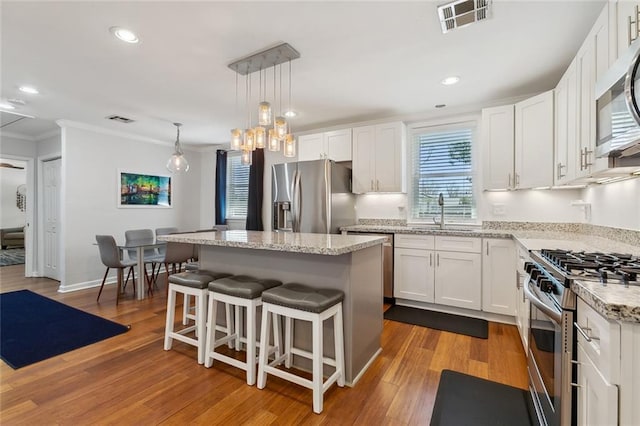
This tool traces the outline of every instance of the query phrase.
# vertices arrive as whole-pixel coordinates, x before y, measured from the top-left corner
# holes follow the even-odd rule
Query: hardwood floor
[[[131,326],[128,333],[16,370],[0,362],[0,421],[2,425],[25,424],[192,424],[376,424],[412,425],[429,423],[441,371],[451,369],[526,389],[527,381],[525,356],[515,327],[490,322],[489,338],[485,340],[385,320],[382,338],[383,351],[354,388],[332,386],[325,395],[324,412],[317,416],[311,409],[311,391],[269,375],[264,391],[246,385],[244,371],[216,362],[210,370],[197,364],[195,348],[175,341],[171,351],[162,350],[166,304],[163,280],[159,280],[162,288],[151,298],[140,301],[134,300],[130,289],[116,308],[114,285],[106,287],[98,304],[95,300],[98,288],[63,294],[57,292],[58,282],[42,278],[24,279],[22,266],[0,267],[0,293],[25,288],[83,310]]]

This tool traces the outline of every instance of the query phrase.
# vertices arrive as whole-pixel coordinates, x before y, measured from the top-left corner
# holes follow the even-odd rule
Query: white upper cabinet
[[[578,124],[578,85],[576,60],[574,59],[555,89],[555,154],[554,181],[555,185],[563,185],[575,179],[577,162],[576,158],[578,150],[577,146]]]
[[[353,128],[353,158],[353,193],[380,192],[405,192],[404,166],[405,136],[406,131],[403,122],[390,123]]]
[[[515,104],[515,187],[519,189],[553,186],[554,121],[553,100],[553,91],[549,91]]]
[[[599,169],[606,167],[601,161],[597,165],[594,153],[596,142],[596,114],[595,83],[608,69],[610,64],[609,25],[609,8],[606,4],[576,56],[576,62],[579,85],[579,100],[578,119],[579,127],[577,149],[578,147],[576,177],[580,178],[589,176]]]
[[[553,91],[549,91],[512,105],[483,109],[482,114],[483,172],[483,190],[499,189],[527,189],[536,187],[551,186],[553,182],[554,122],[554,104]]]
[[[612,62],[623,54],[627,50],[629,46],[640,34],[640,22],[638,22],[638,15],[640,7],[640,1],[632,0],[609,1],[609,24],[611,28],[609,32],[611,39],[610,45],[612,50],[611,61]]]
[[[351,128],[327,132],[305,135],[298,137],[298,161],[305,161],[327,158],[337,162],[344,161],[352,161],[352,137]]]
[[[514,177],[514,105],[506,105],[492,108],[487,108],[482,110],[482,132],[483,154],[483,189],[506,189],[512,187],[512,181]]]

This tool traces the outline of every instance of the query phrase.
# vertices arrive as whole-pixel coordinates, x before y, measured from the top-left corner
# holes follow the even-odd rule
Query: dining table
[[[146,250],[160,248],[166,246],[167,242],[157,240],[153,238],[136,239],[128,241],[124,244],[119,244],[118,247],[122,253],[135,249],[136,251],[136,258],[138,262],[136,266],[136,272],[138,279],[136,283],[136,295],[137,300],[141,300],[145,298],[147,293],[144,287],[144,278],[146,277],[144,255]]]

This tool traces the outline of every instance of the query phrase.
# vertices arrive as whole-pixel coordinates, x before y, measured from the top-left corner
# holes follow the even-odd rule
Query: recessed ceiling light
[[[15,107],[9,103],[7,102],[2,101],[1,103],[0,101],[0,109],[4,109],[11,110],[15,109]]]
[[[36,87],[30,86],[20,86],[19,89],[22,92],[29,94],[39,94],[39,92]]]
[[[435,108],[442,108],[446,107],[446,104],[437,104],[436,103]]]
[[[292,110],[287,110],[289,111],[284,112],[284,116],[288,118],[292,118],[297,116],[297,112]]]
[[[139,38],[135,33],[130,30],[120,27],[115,26],[110,28],[110,32],[119,39],[128,43],[139,43]]]
[[[444,79],[443,79],[441,83],[444,85],[452,85],[458,83],[460,80],[460,78],[456,76],[451,76]]]

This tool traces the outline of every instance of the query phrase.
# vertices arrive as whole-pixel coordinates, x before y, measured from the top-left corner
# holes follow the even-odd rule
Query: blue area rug
[[[49,358],[108,338],[128,331],[129,327],[96,316],[58,302],[27,290],[18,291],[0,294],[0,358],[13,368],[17,369]]]
[[[0,250],[0,266],[7,266],[21,264],[25,264],[25,255],[24,248],[17,248],[13,249]]]

